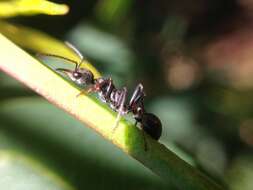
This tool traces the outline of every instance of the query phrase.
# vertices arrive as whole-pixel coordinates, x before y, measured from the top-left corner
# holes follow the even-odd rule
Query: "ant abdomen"
[[[141,126],[144,131],[150,135],[153,139],[158,140],[160,138],[162,131],[162,125],[160,119],[155,115],[151,113],[144,113],[141,119]]]

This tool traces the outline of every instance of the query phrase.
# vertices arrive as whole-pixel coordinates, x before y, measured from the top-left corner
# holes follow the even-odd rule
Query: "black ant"
[[[106,103],[110,106],[113,111],[119,112],[115,123],[114,131],[118,125],[121,116],[126,114],[132,112],[135,119],[135,127],[139,122],[141,128],[154,139],[157,140],[160,138],[162,130],[162,125],[160,119],[152,113],[147,113],[144,108],[144,99],[145,95],[142,84],[138,84],[130,100],[129,104],[126,104],[127,88],[119,89],[116,88],[111,78],[99,78],[95,79],[93,74],[90,70],[80,67],[84,60],[82,55],[74,46],[69,43],[66,43],[68,47],[74,51],[78,55],[81,60],[79,63],[70,59],[61,56],[50,54],[41,54],[46,56],[50,56],[66,60],[72,62],[76,65],[74,70],[72,70],[61,68],[55,70],[62,72],[68,76],[72,81],[80,85],[88,86],[88,89],[82,91],[76,96],[80,95],[86,91],[87,93],[94,92],[98,93],[99,98],[102,102]],[[145,143],[145,151],[146,149],[146,140]],[[145,141],[145,135],[144,138]]]
[[[109,104],[111,108],[119,113],[119,115],[123,115],[127,113],[132,112],[134,117],[136,121],[135,126],[139,122],[142,129],[147,133],[154,139],[157,140],[160,138],[162,130],[162,125],[159,118],[153,114],[151,113],[147,113],[144,108],[144,99],[145,95],[142,84],[138,84],[130,100],[129,104],[126,104],[126,98],[127,90],[125,86],[123,89],[117,89],[114,85],[111,78],[107,79],[100,78],[96,80],[96,82],[89,91],[96,92],[99,94],[100,99],[104,102],[109,103]]]

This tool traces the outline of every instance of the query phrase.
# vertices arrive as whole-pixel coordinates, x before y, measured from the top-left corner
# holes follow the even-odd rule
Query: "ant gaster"
[[[126,114],[132,112],[133,116],[135,119],[135,125],[140,122],[140,127],[148,134],[154,139],[157,140],[160,138],[162,130],[162,125],[160,119],[152,113],[147,113],[144,108],[144,99],[145,95],[142,84],[138,84],[128,104],[126,104],[126,99],[127,91],[126,87],[119,89],[116,88],[111,78],[99,78],[95,79],[93,74],[90,70],[80,67],[84,60],[82,55],[74,46],[67,42],[66,41],[66,45],[78,55],[81,60],[79,63],[73,60],[58,55],[48,54],[42,54],[42,55],[55,57],[58,58],[75,63],[75,69],[71,70],[62,68],[55,69],[65,74],[74,82],[80,85],[82,85],[89,88],[86,90],[82,90],[78,95],[78,96],[87,91],[88,93],[93,92],[98,93],[99,98],[102,102],[106,103],[110,106],[113,111],[119,112],[115,123],[114,131],[118,124],[121,116]],[[145,150],[146,148],[146,140],[145,142]],[[145,141],[145,135],[144,138]]]

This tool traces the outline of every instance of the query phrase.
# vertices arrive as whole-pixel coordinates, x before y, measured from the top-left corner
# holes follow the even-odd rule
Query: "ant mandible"
[[[49,56],[66,60],[75,64],[75,69],[71,70],[62,68],[55,69],[65,74],[74,82],[78,84],[87,87],[88,85],[88,89],[82,91],[76,96],[78,96],[87,91],[88,93],[93,92],[98,93],[99,98],[102,102],[106,103],[110,106],[112,110],[118,112],[117,118],[113,130],[115,130],[118,125],[121,116],[126,114],[132,112],[133,116],[135,120],[135,127],[139,122],[143,132],[144,131],[157,141],[160,137],[162,132],[162,125],[160,119],[155,115],[151,113],[146,112],[144,108],[144,99],[145,95],[142,84],[138,84],[134,91],[128,105],[126,102],[127,88],[117,89],[113,83],[112,78],[96,78],[95,80],[93,73],[89,70],[81,67],[82,62],[83,64],[84,59],[81,53],[70,43],[66,42],[66,44],[72,51],[78,55],[81,61],[79,63],[71,59],[62,56],[51,54],[39,54],[45,56]],[[146,141],[144,136],[145,144],[145,151],[147,148]]]

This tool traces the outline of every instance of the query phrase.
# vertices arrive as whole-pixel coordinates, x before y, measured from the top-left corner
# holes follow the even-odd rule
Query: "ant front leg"
[[[77,98],[82,95],[87,93],[91,93],[90,92],[89,90],[91,89],[85,90],[87,89],[82,89],[76,96]]]
[[[126,110],[123,109],[125,109],[125,105],[126,99],[127,91],[126,87],[124,87],[122,92],[121,93],[118,101],[119,105],[118,114],[116,119],[115,124],[113,128],[113,134],[114,132],[117,128],[121,117],[124,113],[125,115]]]
[[[80,91],[76,96],[77,97],[81,96],[83,94],[89,94],[95,92],[97,92],[97,86],[95,85],[93,85],[87,88],[88,89],[85,88]]]
[[[94,92],[98,92],[103,84],[105,83],[105,80],[102,80],[102,82],[97,82],[101,79],[103,78],[101,78],[93,80],[95,81],[94,84],[90,85],[86,90],[86,88],[81,90],[79,94],[77,94],[77,98],[78,97],[83,94],[89,94]]]

